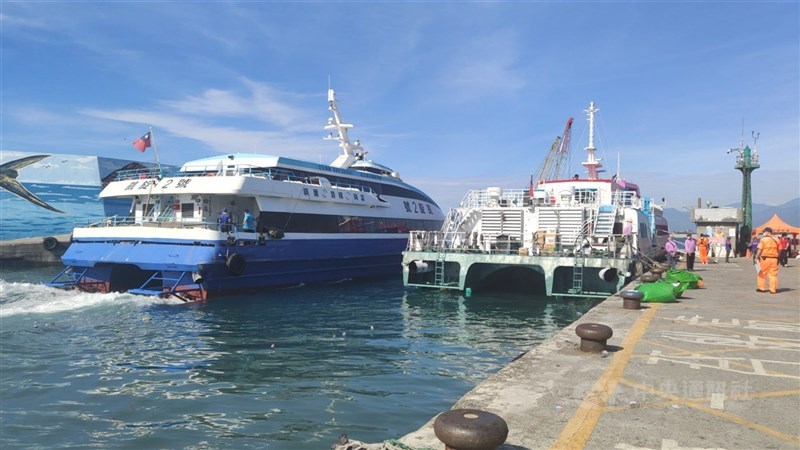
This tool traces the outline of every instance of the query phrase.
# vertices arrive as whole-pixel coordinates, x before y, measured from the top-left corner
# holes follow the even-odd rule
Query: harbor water
[[[361,441],[378,442],[413,432],[436,414],[445,410],[479,382],[589,310],[597,300],[557,299],[517,294],[464,296],[432,290],[404,290],[400,277],[300,287],[188,305],[178,301],[119,294],[89,294],[56,290],[40,285],[58,272],[58,268],[11,269],[3,266],[0,297],[0,448],[227,448],[322,449],[337,441],[341,432]]]

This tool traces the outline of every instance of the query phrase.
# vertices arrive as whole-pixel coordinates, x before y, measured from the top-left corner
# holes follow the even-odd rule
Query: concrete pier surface
[[[780,268],[778,294],[756,293],[756,272],[750,259],[738,258],[726,263],[695,266],[695,272],[704,278],[704,288],[686,291],[677,303],[643,303],[640,310],[622,309],[622,298],[616,295],[599,304],[574,323],[475,387],[452,407],[485,410],[503,418],[509,427],[508,439],[499,449],[585,448],[590,449],[800,449],[800,260],[790,260],[788,268]],[[574,328],[581,323],[601,323],[613,328],[607,355],[581,352]],[[445,449],[432,430],[435,417],[417,431],[400,438],[400,442],[414,448]]]
[[[70,234],[62,234],[43,237],[25,238],[0,241],[0,265],[31,265],[50,264],[55,265],[62,264],[61,257],[69,246],[70,242]]]

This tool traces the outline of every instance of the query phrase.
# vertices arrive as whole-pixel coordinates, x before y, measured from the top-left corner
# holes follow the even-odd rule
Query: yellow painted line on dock
[[[784,433],[774,429],[748,420],[705,405],[699,404],[691,400],[683,398],[624,379],[620,379],[619,382],[627,386],[637,389],[668,399],[676,404],[680,404],[689,407],[720,417],[736,424],[745,426],[772,436],[784,441],[792,443],[796,445],[800,445],[800,437]],[[779,394],[783,395],[787,392],[794,392],[792,391],[783,391]],[[765,396],[772,393],[764,393]],[[759,398],[754,395],[753,398]]]
[[[616,352],[611,362],[550,448],[555,449],[568,449],[583,448],[588,440],[597,424],[609,398],[615,389],[618,382],[622,377],[624,370],[631,358],[634,348],[662,304],[652,303],[633,325],[626,335],[621,344],[622,350]]]

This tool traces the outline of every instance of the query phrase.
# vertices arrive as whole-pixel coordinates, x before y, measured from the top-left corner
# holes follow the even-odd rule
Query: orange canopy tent
[[[790,234],[790,258],[794,254],[793,250],[797,244],[797,235],[800,234],[800,228],[789,225],[776,214],[774,214],[772,218],[752,231],[752,236],[756,236],[763,232],[764,228],[771,227],[773,236],[779,236],[784,233]],[[746,253],[750,255],[749,248]]]
[[[773,235],[779,235],[783,233],[791,234],[795,235],[800,234],[800,228],[792,226],[788,224],[784,221],[776,214],[774,214],[773,217],[763,224],[753,230],[752,234],[755,235],[759,234],[763,232],[764,228],[771,227]]]

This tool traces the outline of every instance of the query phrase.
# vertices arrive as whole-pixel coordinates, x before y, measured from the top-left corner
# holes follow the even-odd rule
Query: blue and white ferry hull
[[[363,158],[365,153],[358,141],[351,144],[346,135],[352,126],[341,122],[332,90],[328,98],[333,115],[325,129],[337,131],[327,137],[337,141],[343,153],[330,165],[267,155],[245,154],[220,155],[188,162],[175,173],[165,174],[153,168],[119,172],[100,194],[101,198],[126,199],[131,206],[127,216],[107,217],[73,229],[71,246],[61,258],[66,267],[50,286],[96,291],[179,297],[190,301],[281,286],[395,274],[400,275],[402,256],[411,229],[438,230],[445,219],[441,209],[428,195],[401,180],[391,169]]]
[[[192,300],[256,291],[266,288],[336,280],[397,274],[401,273],[401,253],[407,243],[407,235],[363,235],[355,237],[305,236],[295,237],[288,235],[281,239],[266,238],[259,241],[258,236],[234,238],[230,242],[225,234],[216,232],[200,233],[193,239],[171,239],[162,233],[151,240],[137,235],[138,240],[132,241],[122,236],[114,238],[87,235],[77,230],[73,242],[61,260],[70,268],[73,275],[81,274],[76,287],[91,291],[107,292],[112,291],[156,295],[173,295]]]

